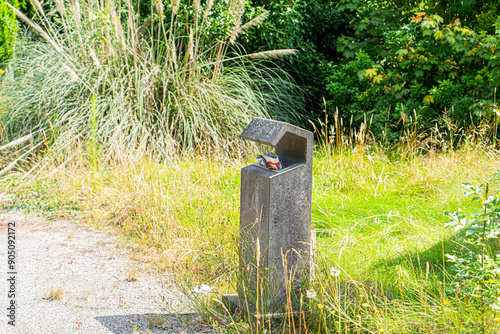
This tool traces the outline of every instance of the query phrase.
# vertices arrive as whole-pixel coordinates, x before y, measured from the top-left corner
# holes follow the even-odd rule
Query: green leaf
[[[377,76],[373,77],[373,82],[374,84],[378,84],[378,83],[382,82],[383,79],[381,75],[375,75]]]
[[[408,50],[406,49],[401,49],[397,51],[396,50],[396,55],[401,57],[402,56],[403,56],[408,54]]]
[[[431,95],[427,95],[423,98],[423,102],[427,104],[431,104],[434,103],[434,99]]]
[[[369,78],[367,79],[372,79],[373,77],[377,75],[377,73],[378,69],[376,68],[371,68],[366,70],[365,71],[365,77]]]
[[[435,32],[434,36],[435,40],[439,40],[444,39],[444,35],[442,31],[439,30]]]

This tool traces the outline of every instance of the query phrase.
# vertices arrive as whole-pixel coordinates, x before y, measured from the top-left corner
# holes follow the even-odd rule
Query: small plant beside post
[[[456,231],[465,230],[457,236],[460,248],[452,254],[445,254],[448,260],[452,265],[450,269],[455,273],[456,282],[447,288],[448,295],[455,295],[458,300],[467,302],[468,307],[478,310],[482,313],[482,323],[478,324],[482,333],[489,331],[490,326],[496,322],[500,322],[500,318],[496,315],[500,307],[500,259],[499,248],[500,226],[500,192],[498,188],[500,181],[500,171],[497,171],[493,177],[489,178],[485,184],[475,185],[467,183],[462,184],[466,190],[464,196],[471,197],[473,201],[482,201],[482,210],[478,213],[472,214],[460,209],[453,213],[447,213],[451,220],[444,226],[453,227]]]

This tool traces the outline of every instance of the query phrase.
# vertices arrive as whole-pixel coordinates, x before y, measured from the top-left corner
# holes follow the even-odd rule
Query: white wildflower
[[[340,275],[340,271],[336,268],[335,267],[331,267],[330,272],[331,275],[335,277],[336,277]]]
[[[316,292],[313,290],[307,290],[306,293],[306,297],[309,298],[315,298],[316,296]]]
[[[214,285],[213,287],[206,285],[202,284],[196,287],[191,291],[189,292],[194,293],[204,294],[212,292],[212,291],[215,287]]]

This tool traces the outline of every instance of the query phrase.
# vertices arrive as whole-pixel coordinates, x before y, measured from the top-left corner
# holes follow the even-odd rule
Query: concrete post
[[[254,118],[240,136],[246,139],[273,146],[283,165],[283,170],[271,170],[257,164],[246,166],[241,171],[240,214],[240,279],[237,295],[224,296],[224,300],[230,308],[240,307],[251,313],[266,315],[297,309],[301,292],[309,279],[311,244],[311,221],[313,142],[313,134],[307,130],[282,122],[259,118]]]

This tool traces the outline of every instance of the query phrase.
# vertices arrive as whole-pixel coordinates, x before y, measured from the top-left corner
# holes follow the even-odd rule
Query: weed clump
[[[61,300],[63,296],[63,289],[60,288],[56,289],[52,288],[46,295],[44,298],[45,299],[50,301],[57,300]]]

